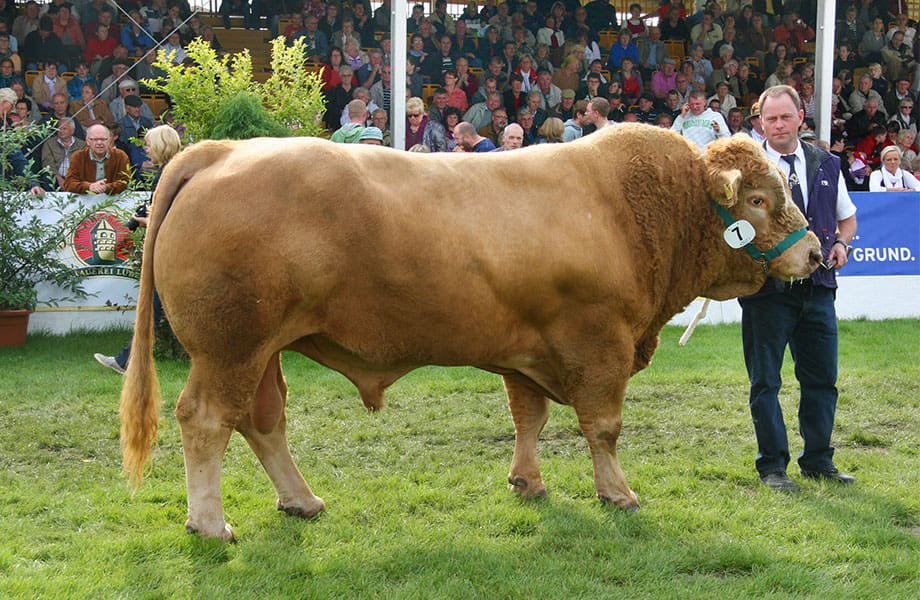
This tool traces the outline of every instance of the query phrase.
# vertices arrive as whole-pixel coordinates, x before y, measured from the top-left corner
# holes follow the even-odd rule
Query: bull
[[[152,349],[152,296],[155,283],[176,336],[191,356],[190,374],[174,411],[180,424],[187,479],[188,531],[232,541],[223,511],[220,488],[221,460],[233,430],[240,432],[263,465],[277,493],[277,509],[308,518],[325,509],[295,465],[286,440],[286,386],[279,357],[281,350],[294,350],[342,374],[354,384],[368,410],[382,409],[384,390],[404,374],[424,365],[473,366],[502,375],[515,431],[509,486],[524,498],[546,493],[537,457],[537,441],[547,420],[549,400],[572,406],[591,451],[596,492],[600,500],[629,510],[639,505],[618,463],[617,447],[625,389],[630,376],[649,365],[663,325],[699,295],[723,300],[758,290],[768,274],[788,280],[808,276],[821,261],[818,242],[792,201],[785,178],[751,139],[741,135],[710,144],[705,156],[674,133],[642,125],[621,125],[570,143],[488,155],[418,154],[310,139],[202,142],[180,154],[166,167],[155,195],[142,270],[134,346],[121,397],[122,445],[125,470],[139,487],[158,428],[159,394]]]

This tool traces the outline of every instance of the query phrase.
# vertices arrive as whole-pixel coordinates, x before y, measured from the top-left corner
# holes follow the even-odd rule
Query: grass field
[[[632,379],[625,408],[619,459],[643,509],[632,514],[601,506],[594,495],[590,457],[571,408],[554,406],[539,448],[550,498],[523,503],[506,489],[514,433],[499,377],[474,370],[430,368],[415,372],[389,389],[387,410],[369,415],[345,379],[294,354],[283,359],[290,389],[288,420],[293,452],[313,490],[326,501],[328,511],[310,523],[276,512],[271,484],[240,436],[233,436],[224,464],[224,507],[240,541],[236,546],[204,541],[184,533],[185,487],[179,432],[172,411],[188,370],[184,362],[159,363],[164,404],[154,465],[134,499],[120,475],[117,407],[121,378],[92,361],[92,351],[115,352],[125,340],[125,332],[90,333],[63,337],[34,336],[24,348],[0,351],[0,598],[708,598],[829,598],[904,599],[920,597],[920,321],[841,322],[841,392],[835,436],[838,466],[859,479],[852,488],[807,481],[790,471],[803,488],[799,495],[776,494],[759,485],[753,465],[754,445],[738,326],[701,326],[686,348],[676,346],[681,329],[666,328],[652,367]],[[787,364],[783,400],[794,455],[801,449],[795,423],[797,387]]]

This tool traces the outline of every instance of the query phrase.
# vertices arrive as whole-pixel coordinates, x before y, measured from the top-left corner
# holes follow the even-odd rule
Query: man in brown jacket
[[[81,194],[92,193],[117,194],[125,190],[131,178],[128,156],[122,151],[111,146],[111,132],[105,127],[97,124],[88,128],[86,136],[87,147],[76,152],[72,155],[66,178],[62,187],[64,191]]]

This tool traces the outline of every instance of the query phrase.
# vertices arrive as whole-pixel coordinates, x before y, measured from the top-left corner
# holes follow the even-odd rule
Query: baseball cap
[[[562,91],[561,96],[562,98],[573,99],[577,96],[574,90],[570,89],[566,89]]]
[[[668,57],[663,60],[663,63],[674,65],[676,65],[676,61],[672,58]]]
[[[383,133],[379,128],[374,126],[370,126],[365,128],[360,135],[359,141],[364,140],[374,140],[378,141],[383,142]]]
[[[119,89],[132,88],[137,88],[138,86],[137,82],[132,79],[123,79],[118,85]]]
[[[131,95],[124,98],[124,103],[126,106],[139,107],[143,105],[143,102],[141,98],[135,95]]]

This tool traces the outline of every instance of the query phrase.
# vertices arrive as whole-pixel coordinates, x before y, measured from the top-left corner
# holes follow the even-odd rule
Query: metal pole
[[[392,80],[390,124],[391,130],[391,141],[394,149],[405,150],[405,119],[407,44],[406,40],[408,5],[406,0],[392,0],[391,9],[391,49],[392,63],[391,68]]]
[[[831,106],[834,50],[835,14],[836,9],[835,2],[819,2],[818,7],[816,28],[815,91],[815,117],[816,135],[818,139],[830,142],[831,127],[832,121]]]

